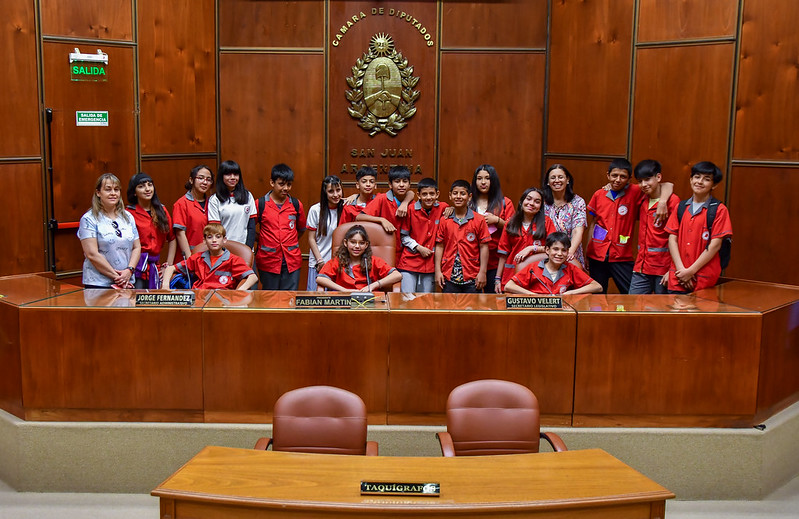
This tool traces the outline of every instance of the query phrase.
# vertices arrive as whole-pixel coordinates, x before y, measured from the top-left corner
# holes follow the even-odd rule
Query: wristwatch
[[[125,268],[131,271],[132,275],[135,271],[135,267],[129,266]]]

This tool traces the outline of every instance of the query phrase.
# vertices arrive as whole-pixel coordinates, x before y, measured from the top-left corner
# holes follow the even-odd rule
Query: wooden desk
[[[327,516],[342,517],[387,517],[412,514],[413,518],[452,517],[531,517],[552,519],[564,517],[631,519],[661,519],[665,513],[665,501],[675,495],[605,452],[599,449],[554,453],[448,458],[341,456],[260,451],[219,447],[207,447],[152,492],[161,499],[161,519],[257,518],[278,515],[296,518]],[[416,497],[360,496],[361,480],[405,482],[438,482],[441,486],[440,498]]]
[[[413,296],[393,292],[389,296],[390,308],[390,330],[388,420],[390,424],[444,424],[447,397],[452,389],[463,383],[479,379],[494,378],[513,381],[530,388],[538,397],[544,425],[571,425],[577,314],[567,306],[560,310],[506,310],[504,295],[480,294],[418,294]]]
[[[243,422],[270,423],[273,404],[284,392],[310,385],[332,385],[354,392],[364,400],[371,424],[386,424],[386,394],[388,371],[388,309],[384,296],[379,296],[374,308],[358,309],[324,309],[296,308],[294,304],[295,292],[277,291],[217,291],[205,304],[203,324],[205,421],[210,422]]]
[[[760,314],[743,308],[690,295],[595,295],[564,297],[578,311],[577,345],[573,426],[674,426],[705,427],[711,426],[750,427],[755,412],[758,380]]]

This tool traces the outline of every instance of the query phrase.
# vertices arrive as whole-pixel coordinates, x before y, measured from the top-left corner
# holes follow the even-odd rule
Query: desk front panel
[[[29,305],[20,309],[20,335],[25,338],[21,346],[21,366],[26,420],[176,421],[187,422],[202,421],[202,299],[208,291],[198,291],[197,304],[192,308],[132,308],[135,291],[83,290]]]
[[[384,424],[386,417],[386,401],[388,345],[389,335],[387,306],[384,299],[371,309],[311,309],[294,307],[295,292],[256,292],[219,291],[209,300],[204,310],[203,331],[205,350],[205,421],[269,422],[275,401],[285,392],[308,385],[330,385],[340,387],[358,394],[366,404],[370,424]]]
[[[578,310],[577,352],[575,373],[574,426],[750,426],[756,409],[761,322],[759,314],[719,303],[696,300],[689,304],[690,310],[659,311],[674,296],[606,296],[596,295],[572,302]]]
[[[486,295],[432,294],[418,295],[410,301],[401,294],[391,294],[389,370],[389,424],[444,424],[447,396],[457,385],[477,379],[494,378],[514,381],[530,388],[537,395],[542,415],[542,423],[549,425],[570,425],[573,395],[576,315],[571,309],[530,311],[505,309],[505,296]]]

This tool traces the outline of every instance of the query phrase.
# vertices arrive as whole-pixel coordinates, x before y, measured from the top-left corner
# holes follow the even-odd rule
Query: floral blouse
[[[545,213],[552,221],[558,231],[565,232],[571,238],[574,229],[581,226],[587,229],[587,223],[586,204],[583,198],[576,194],[571,202],[559,207],[547,204],[545,206]],[[575,258],[585,267],[585,261],[582,244],[575,250]]]

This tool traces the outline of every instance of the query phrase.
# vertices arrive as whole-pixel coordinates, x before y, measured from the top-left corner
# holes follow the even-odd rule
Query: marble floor
[[[0,481],[0,519],[74,519],[90,517],[94,519],[158,519],[158,499],[147,495],[127,494],[18,493]],[[718,518],[733,519],[742,518],[799,519],[799,476],[761,501],[682,501],[672,500],[667,503],[666,518],[671,519],[701,519]]]

